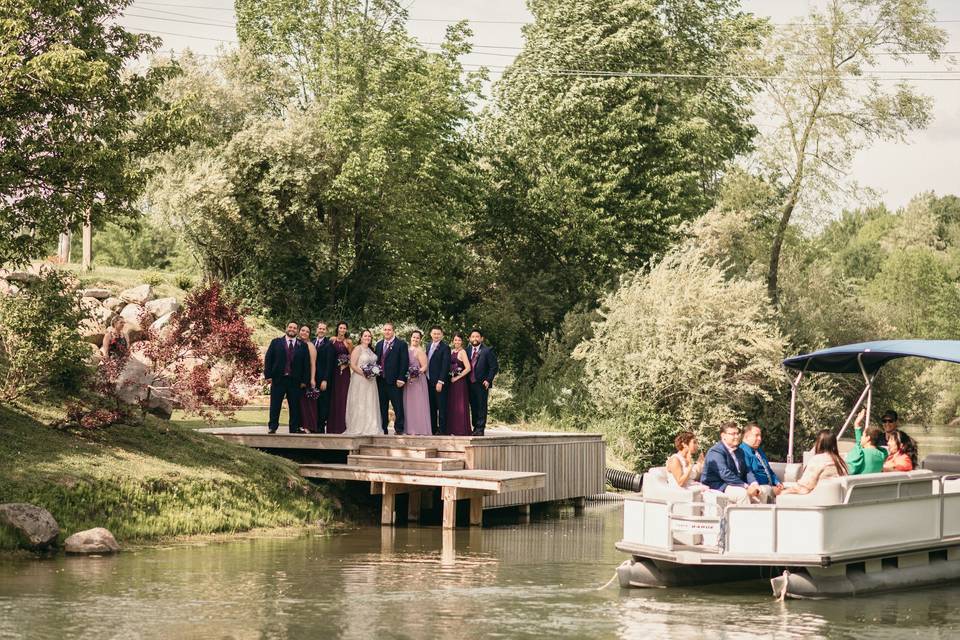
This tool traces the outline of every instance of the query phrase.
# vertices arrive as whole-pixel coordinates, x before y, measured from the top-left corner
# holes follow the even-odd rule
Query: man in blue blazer
[[[394,425],[395,434],[400,435],[404,434],[405,420],[403,402],[403,387],[407,382],[409,374],[409,352],[407,344],[396,336],[393,323],[387,322],[383,328],[383,339],[376,344],[375,351],[381,371],[377,379],[381,416],[382,430],[385,436],[388,432],[388,405],[392,404],[395,416]]]
[[[310,380],[310,360],[308,347],[297,338],[299,326],[295,321],[287,324],[285,335],[272,340],[264,357],[264,378],[270,386],[270,402],[268,428],[270,434],[277,432],[283,400],[287,399],[289,414],[289,433],[304,433],[301,428],[300,399],[304,389]]]
[[[471,364],[471,370],[469,376],[469,400],[470,404],[473,436],[483,436],[487,417],[487,413],[489,390],[493,385],[494,379],[498,372],[498,363],[494,352],[483,344],[483,336],[480,330],[472,329],[469,335],[470,347],[467,354]]]
[[[432,431],[434,435],[446,435],[447,431],[446,422],[448,384],[450,375],[451,351],[448,345],[443,341],[444,333],[440,326],[433,326],[430,331],[431,342],[426,348],[428,363],[427,374],[429,401]]]
[[[761,428],[755,420],[746,424],[743,431],[742,441],[740,447],[743,452],[746,463],[758,483],[761,493],[761,502],[770,503],[784,490],[783,485],[772,468],[765,452],[761,447],[762,439],[762,433]]]
[[[720,441],[711,447],[706,454],[701,479],[701,483],[714,490],[722,492],[736,504],[748,504],[759,499],[760,489],[755,477],[746,462],[743,451],[739,447],[741,435],[740,427],[734,421],[722,424],[720,431]]]

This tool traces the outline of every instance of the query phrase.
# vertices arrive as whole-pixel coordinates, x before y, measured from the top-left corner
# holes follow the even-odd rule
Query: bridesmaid
[[[329,412],[328,423],[326,432],[332,434],[344,433],[346,426],[345,418],[351,371],[349,365],[350,355],[354,346],[349,338],[347,322],[342,321],[337,324],[334,338],[332,340],[333,349],[337,360],[335,372],[333,376],[333,389]]]
[[[300,395],[301,425],[304,430],[310,433],[318,433],[318,412],[317,399],[308,397],[307,392],[316,388],[316,368],[317,352],[315,347],[310,339],[311,335],[310,327],[306,322],[300,328],[298,336],[300,341],[303,342],[308,349],[310,360],[310,381],[306,390]]]
[[[410,336],[409,361],[410,365],[419,367],[419,374],[415,377],[410,377],[403,390],[403,404],[405,419],[405,434],[414,435],[432,435],[432,430],[429,409],[428,383],[426,377],[428,363],[426,354],[421,346],[423,333],[416,329]]]
[[[459,332],[454,334],[452,341],[451,362],[451,378],[447,404],[447,430],[450,435],[471,436],[472,427],[470,419],[468,384],[466,380],[472,368],[463,348],[463,335]],[[460,370],[457,374],[453,375],[455,370]]]

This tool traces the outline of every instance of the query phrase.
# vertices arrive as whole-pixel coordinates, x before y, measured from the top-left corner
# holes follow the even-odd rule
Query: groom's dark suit
[[[291,339],[282,335],[271,342],[265,355],[264,364],[264,377],[271,381],[269,418],[268,427],[271,433],[277,430],[284,396],[287,398],[289,413],[289,428],[292,433],[299,432],[301,427],[300,400],[305,385],[310,381],[310,363],[309,352],[306,344],[295,338]]]
[[[388,404],[392,404],[395,415],[394,429],[397,435],[403,434],[404,430],[403,389],[396,386],[397,381],[407,382],[409,365],[409,353],[407,343],[395,336],[389,344],[382,339],[376,344],[375,351],[381,372],[377,379],[381,416],[382,432],[388,434]]]
[[[449,346],[442,340],[436,343],[430,342],[425,348],[428,359],[427,376],[431,423],[432,433],[437,434],[446,434],[447,396],[450,372],[451,354]],[[441,391],[437,393],[436,388],[437,382],[442,384]]]
[[[467,350],[467,355],[471,363],[471,370],[469,376],[469,397],[473,431],[473,435],[484,435],[487,415],[489,388],[493,386],[493,381],[499,370],[496,356],[492,350],[481,343],[476,347],[471,345]],[[485,387],[484,382],[488,383]]]
[[[333,394],[334,374],[337,366],[335,351],[331,340],[327,337],[314,339],[314,343],[317,353],[315,377],[318,390],[323,382],[327,382],[327,387],[325,391],[321,391],[317,401],[318,411],[318,420],[317,424],[319,433],[325,432],[329,414],[330,400]]]

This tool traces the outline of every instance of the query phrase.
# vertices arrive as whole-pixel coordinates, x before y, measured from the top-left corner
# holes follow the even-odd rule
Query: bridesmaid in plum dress
[[[451,354],[451,379],[447,402],[447,430],[450,435],[471,436],[472,427],[470,419],[468,383],[466,379],[469,375],[471,368],[470,362],[463,348],[463,336],[459,332],[454,334],[452,342],[453,348]]]
[[[421,345],[423,335],[421,331],[415,330],[410,336],[409,359],[411,370],[411,375],[403,389],[403,404],[405,419],[405,434],[414,435],[432,435],[432,430],[429,409],[428,383],[426,378],[427,366],[427,357]],[[415,367],[420,372],[414,377],[412,373]]]
[[[352,350],[352,342],[348,336],[348,324],[342,321],[337,324],[335,337],[331,340],[337,361],[336,368],[333,378],[333,390],[330,405],[327,428],[326,432],[330,434],[342,434],[346,429],[346,415],[347,397],[349,389],[351,372],[349,365],[350,354]]]

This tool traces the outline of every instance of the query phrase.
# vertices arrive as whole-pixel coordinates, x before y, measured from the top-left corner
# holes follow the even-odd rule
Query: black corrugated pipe
[[[639,492],[641,490],[643,477],[642,475],[626,471],[607,468],[605,469],[606,481],[615,488]]]

